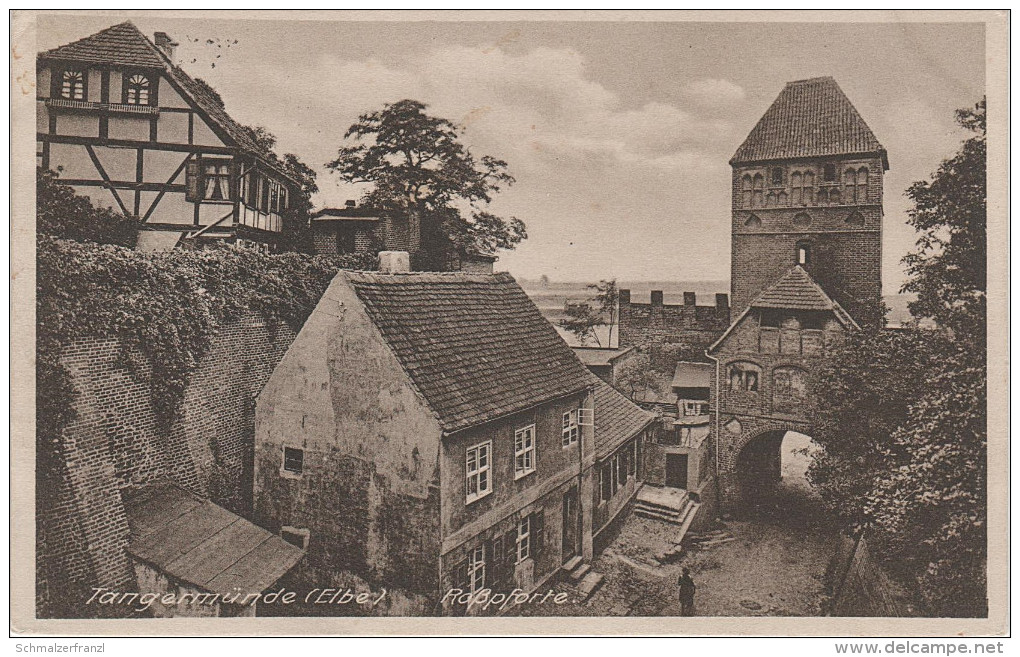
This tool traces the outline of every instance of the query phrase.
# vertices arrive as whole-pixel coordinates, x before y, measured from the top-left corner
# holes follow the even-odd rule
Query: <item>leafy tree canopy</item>
[[[428,115],[425,104],[412,100],[402,100],[361,116],[345,133],[344,139],[351,143],[340,148],[336,158],[325,165],[347,183],[372,183],[372,188],[362,200],[369,206],[407,218],[420,226],[421,251],[416,257],[418,268],[444,269],[451,256],[459,251],[511,249],[527,237],[524,223],[514,217],[502,218],[487,209],[494,195],[514,182],[505,162],[490,156],[475,157],[461,141],[463,128],[446,119]]]
[[[37,167],[37,230],[39,234],[85,242],[105,243],[131,247],[135,244],[137,237],[137,225],[134,220],[116,211],[95,207],[89,197],[77,195],[73,188],[59,183],[59,174]]]
[[[984,341],[987,245],[986,240],[986,103],[983,99],[971,109],[962,109],[957,112],[957,123],[976,134],[965,142],[957,154],[943,162],[930,181],[917,181],[907,189],[907,196],[915,203],[907,221],[918,231],[917,250],[903,258],[910,276],[902,291],[917,293],[918,297],[909,307],[913,315],[933,319],[942,326],[966,334],[968,338]]]

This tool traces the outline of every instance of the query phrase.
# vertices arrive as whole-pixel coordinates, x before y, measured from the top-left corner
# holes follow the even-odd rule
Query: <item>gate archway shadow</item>
[[[807,477],[807,470],[811,460],[811,453],[816,447],[809,436],[797,432],[781,429],[762,433],[746,444],[738,456],[736,471],[742,496],[741,515],[746,518],[766,519],[794,526],[809,526],[830,524],[819,497],[812,488]]]

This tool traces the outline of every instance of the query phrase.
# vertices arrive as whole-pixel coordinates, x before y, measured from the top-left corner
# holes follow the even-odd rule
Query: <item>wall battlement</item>
[[[663,290],[652,290],[649,303],[633,303],[630,290],[621,289],[619,293],[619,347],[633,346],[655,353],[663,344],[680,343],[689,345],[693,351],[700,355],[730,324],[730,311],[729,296],[724,293],[715,294],[715,305],[698,305],[696,292],[684,292],[682,304],[664,304]]]

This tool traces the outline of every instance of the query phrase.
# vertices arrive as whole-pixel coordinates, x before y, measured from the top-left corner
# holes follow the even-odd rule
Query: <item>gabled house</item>
[[[387,588],[387,600],[373,611],[380,614],[463,613],[466,609],[446,596],[449,591],[530,591],[550,581],[563,565],[592,557],[592,469],[596,456],[593,422],[593,378],[509,274],[403,273],[342,272],[335,278],[257,399],[255,447],[255,507],[259,520],[308,550],[297,575],[315,586]],[[393,254],[383,253],[384,269]]]
[[[780,445],[786,430],[810,434],[817,400],[810,393],[825,358],[831,357],[850,331],[861,330],[854,319],[799,265],[794,265],[783,277],[750,301],[728,330],[710,347],[708,354],[716,363],[716,375],[711,378],[713,427],[725,448],[720,454],[720,486],[725,500],[750,500],[762,486],[780,478]]]
[[[128,21],[37,55],[37,165],[59,172],[60,180],[103,207],[110,207],[139,220],[139,249],[170,249],[182,240],[224,239],[265,251],[277,249],[284,242],[284,215],[300,187],[289,171],[271,154],[254,141],[245,129],[227,114],[216,92],[181,69],[174,60],[176,43],[165,33],[156,32],[153,42]]]

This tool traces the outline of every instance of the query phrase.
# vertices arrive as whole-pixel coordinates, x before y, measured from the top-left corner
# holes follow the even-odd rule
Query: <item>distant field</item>
[[[650,282],[621,282],[618,287],[630,290],[632,301],[639,303],[649,303],[651,290],[662,290],[665,304],[682,304],[684,292],[696,292],[698,305],[715,305],[715,293],[729,293],[728,281],[700,281],[694,282],[654,281]],[[564,306],[568,301],[575,303],[589,300],[595,292],[587,288],[585,283],[569,282],[551,282],[544,286],[538,281],[519,279],[520,284],[545,317],[556,326],[564,316]],[[884,296],[884,300],[889,309],[887,319],[892,324],[900,324],[910,319],[908,304],[914,299],[914,295],[897,294]],[[607,346],[608,327],[599,327],[598,333],[603,346]],[[569,344],[576,346],[575,338],[557,327],[560,333]],[[612,347],[616,345],[616,332],[614,328]]]

